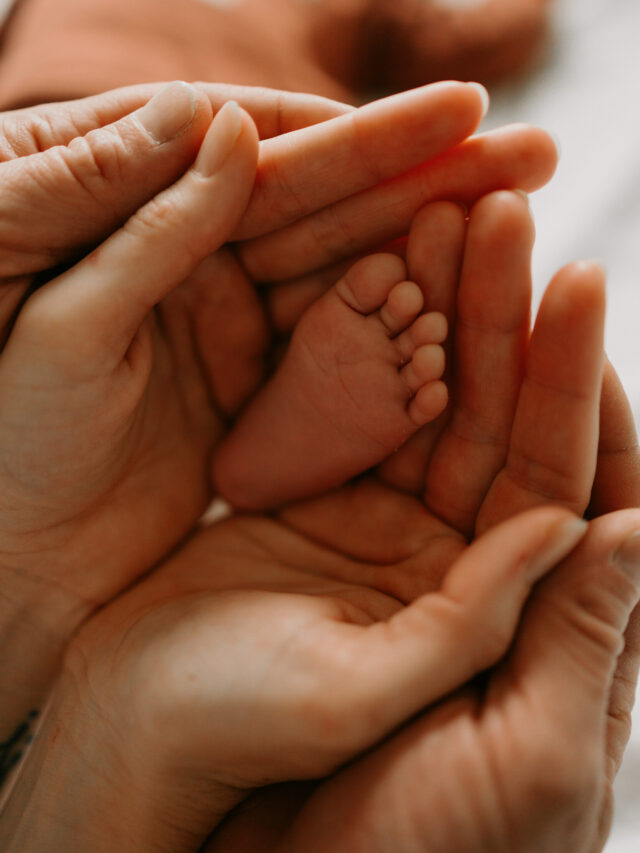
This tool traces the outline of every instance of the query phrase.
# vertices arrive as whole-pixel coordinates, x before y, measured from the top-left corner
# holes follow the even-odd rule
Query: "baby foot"
[[[424,297],[418,285],[406,280],[406,267],[396,255],[378,254],[358,261],[336,285],[308,309],[297,325],[283,363],[262,391],[254,398],[216,454],[213,465],[214,482],[218,493],[239,509],[254,509],[270,507],[332,488],[375,465],[401,446],[418,428],[439,415],[447,404],[447,388],[440,380],[444,370],[444,349],[440,346],[447,334],[445,315],[422,312]]]

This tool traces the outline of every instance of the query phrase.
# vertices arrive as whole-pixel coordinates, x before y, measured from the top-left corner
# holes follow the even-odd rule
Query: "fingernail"
[[[588,522],[579,518],[572,518],[551,528],[546,543],[534,557],[531,561],[528,574],[533,581],[560,562],[567,556],[584,536],[588,528]]]
[[[483,106],[482,118],[484,118],[489,110],[490,102],[490,98],[489,94],[487,90],[482,84],[475,82],[468,82],[467,85],[475,88],[479,94],[481,98]]]
[[[196,101],[194,89],[186,83],[178,81],[170,84],[157,93],[146,105],[133,114],[157,143],[163,143],[175,138],[185,129],[189,126],[194,117]]]
[[[547,131],[548,134],[554,142],[557,152],[558,161],[562,158],[562,146],[559,137],[555,132],[551,131]]]
[[[526,202],[530,218],[535,226],[535,217],[531,206],[530,197],[524,190],[517,188],[512,191],[518,195]]]
[[[232,152],[243,128],[242,113],[236,101],[228,101],[219,111],[215,117],[208,131],[193,168],[205,177],[209,177],[219,171]]]
[[[608,276],[608,269],[606,263],[601,260],[597,258],[591,258],[584,261],[584,263],[588,265],[597,267],[601,272],[606,279]]]
[[[640,582],[640,531],[635,531],[622,543],[614,553],[613,560],[616,565],[636,583]]]

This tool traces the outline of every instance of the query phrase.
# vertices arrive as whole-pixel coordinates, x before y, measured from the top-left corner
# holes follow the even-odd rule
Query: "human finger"
[[[367,627],[345,624],[337,630],[340,652],[340,664],[333,675],[337,683],[327,685],[326,694],[330,712],[338,715],[346,743],[352,748],[363,748],[427,705],[441,698],[499,660],[505,653],[513,640],[522,609],[534,584],[570,552],[584,535],[587,524],[562,508],[545,507],[523,514],[495,528],[476,541],[456,560],[439,591],[421,597],[386,620]]]
[[[144,106],[170,83],[152,83],[119,88],[101,94],[85,98],[8,111],[0,114],[0,162],[40,152],[58,145],[66,145],[73,139],[116,122]],[[192,85],[206,96],[214,113],[230,100],[234,100],[250,114],[262,139],[299,129],[353,111],[354,107],[319,96],[266,88],[212,83],[200,81]]]
[[[461,206],[448,202],[434,202],[421,210],[412,223],[406,247],[406,260],[409,278],[418,284],[424,296],[425,311],[438,311],[446,317],[449,330],[454,330],[456,298],[460,276],[466,232],[465,211]],[[395,488],[418,495],[424,490],[426,468],[432,445],[449,417],[449,407],[443,415],[422,428],[378,468],[378,475],[382,480]],[[452,350],[450,333],[444,344],[447,366],[442,380],[450,387],[452,378],[451,361]]]
[[[598,439],[598,418],[604,359],[605,280],[603,270],[595,263],[579,262],[564,267],[553,279],[543,298],[531,339],[505,464],[491,486],[479,514],[476,527],[477,532],[517,512],[542,503],[563,504],[581,516],[586,511],[595,474]]]
[[[599,438],[596,472],[587,516],[594,517],[621,509],[640,506],[640,450],[637,431],[631,406],[616,372],[610,362],[605,359],[600,405]]]
[[[353,114],[357,109],[351,105],[320,96],[306,93],[284,91],[262,87],[215,84],[199,81],[195,84],[206,93],[214,110],[218,110],[229,100],[235,100],[254,120],[261,140],[265,140],[315,125],[346,114]]]
[[[73,364],[110,371],[123,359],[142,321],[156,304],[226,240],[244,210],[252,188],[258,151],[257,133],[250,117],[231,101],[218,114],[211,125],[193,167],[182,178],[143,207],[118,231],[85,259],[33,295],[19,316],[14,336],[51,350],[58,364],[68,356]]]
[[[398,175],[448,150],[469,136],[477,128],[487,105],[485,90],[475,84],[444,82],[420,88],[376,101],[348,114],[284,137],[270,140],[262,147],[259,177],[247,212],[234,236],[234,240],[245,240],[283,227],[311,213]]]
[[[484,196],[471,210],[458,293],[455,324],[450,416],[430,459],[424,483],[424,500],[429,509],[457,529],[470,536],[480,506],[495,476],[505,462],[524,368],[524,362],[530,330],[531,260],[534,238],[534,228],[527,200],[517,193],[503,191]]]
[[[587,515],[593,517],[616,511],[640,506],[640,453],[636,428],[631,407],[617,374],[610,362],[606,359],[603,379],[600,408],[600,431],[595,479]],[[611,781],[619,768],[631,731],[631,713],[634,705],[640,660],[640,607],[636,607],[631,615],[625,634],[623,650],[618,659],[609,696],[607,735],[607,767]]]
[[[542,130],[528,126],[514,125],[471,138],[445,153],[379,185],[353,194],[342,192],[341,199],[284,228],[239,244],[238,251],[243,264],[254,280],[269,283],[296,277],[366,251],[407,234],[413,217],[424,206],[433,201],[445,199],[469,205],[488,193],[502,189],[520,188],[528,192],[543,186],[553,176],[559,155],[553,139]]]
[[[0,277],[13,277],[54,267],[69,258],[70,252],[85,251],[119,227],[138,208],[175,181],[194,160],[211,120],[211,108],[206,98],[187,84],[175,83],[163,89],[143,108],[114,123],[74,138],[66,145],[57,145],[41,152],[13,159],[0,165],[3,191],[0,201]]]
[[[640,598],[640,509],[619,512],[593,520],[588,533],[575,550],[556,571],[539,585],[526,611],[515,646],[501,675],[501,680],[521,680],[526,671],[527,694],[535,705],[535,715],[543,714],[549,726],[564,738],[571,738],[577,755],[583,746],[602,768],[603,750],[609,752],[609,759],[618,762],[629,732],[620,735],[630,708],[628,704],[622,709],[626,715],[616,721],[611,704],[611,692],[631,613]],[[637,663],[638,638],[636,629],[634,655]],[[630,684],[635,685],[635,671],[629,670]],[[578,762],[577,771],[584,776],[584,767]]]

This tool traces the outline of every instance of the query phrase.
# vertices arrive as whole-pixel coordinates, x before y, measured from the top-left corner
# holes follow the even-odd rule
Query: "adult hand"
[[[141,766],[152,767],[154,798],[168,798],[179,813],[174,774],[161,772],[181,756],[180,788],[190,803],[188,835],[171,835],[173,850],[201,838],[209,820],[259,779],[323,773],[449,687],[425,695],[438,681],[415,680],[413,669],[400,667],[400,645],[386,669],[386,639],[361,623],[410,624],[419,610],[425,616],[406,648],[410,660],[432,623],[429,602],[440,602],[453,592],[453,600],[482,602],[481,613],[489,613],[496,574],[473,570],[458,589],[458,571],[450,568],[473,558],[488,540],[479,540],[465,555],[466,542],[461,532],[430,515],[419,501],[388,486],[368,482],[292,508],[283,513],[283,523],[259,518],[236,519],[210,529],[154,576],[92,620],[76,640],[68,660],[71,681],[81,696],[91,694],[91,704],[100,718],[118,718],[112,729],[121,733],[109,762],[118,768],[130,732],[149,731],[149,741],[135,737]],[[565,270],[543,302],[526,360],[530,378],[520,381],[520,415],[512,427],[514,446],[527,436],[532,424],[567,398],[567,415],[575,415],[570,405],[597,415],[601,364],[603,306],[599,271],[589,266]],[[463,348],[470,329],[475,336],[482,327],[488,286],[498,288],[498,299],[517,289],[516,305],[528,294],[526,269],[532,239],[526,202],[511,194],[498,194],[480,202],[472,212],[460,295],[456,345]],[[259,697],[254,702],[237,700],[237,667],[231,659],[232,682],[221,675],[226,663],[197,652],[199,638],[207,649],[223,647],[214,635],[226,611],[236,637],[253,650],[242,657],[258,669],[252,685],[278,684],[278,697],[297,696],[292,707],[319,707],[319,713],[296,717],[291,729],[295,742],[290,752],[276,747],[276,772],[256,763],[256,755],[275,760],[265,749]],[[511,642],[517,620],[500,620],[514,608],[496,608],[501,614],[487,633],[481,618],[483,641],[464,642],[465,653],[447,654],[444,669],[453,677],[452,660],[459,661],[464,671],[454,671],[459,684],[500,656]],[[547,351],[551,352],[559,334],[566,343],[566,367],[584,372],[584,400],[569,393],[532,397],[528,391]],[[292,648],[293,638],[311,635],[319,642],[303,642],[293,670],[325,674],[300,694],[281,687],[290,684],[269,655],[268,672],[278,669],[276,678],[267,678],[263,666],[265,649]],[[240,738],[212,731],[210,707],[221,703],[214,686],[222,683],[232,707],[254,708]],[[53,776],[32,768],[27,780],[42,776],[48,790],[65,790],[69,780],[48,733],[38,760],[57,770]],[[534,452],[542,459],[549,446],[580,440],[595,455],[593,417],[581,418],[579,436],[549,435]],[[479,274],[494,255],[498,238],[513,247],[500,275],[490,282]],[[488,374],[471,358],[467,379],[473,387],[482,382],[491,387],[506,374]],[[7,815],[38,812],[38,792],[29,804],[18,796]],[[250,605],[258,613],[249,630],[239,630],[237,622]],[[357,698],[363,713],[355,715],[355,734],[345,710]],[[328,734],[304,737],[305,724],[315,730],[318,718]],[[58,710],[53,717],[56,729],[75,714]],[[570,309],[577,328],[567,338],[566,317]],[[154,826],[143,821],[137,825],[145,839]],[[255,649],[256,625],[268,628]],[[211,766],[222,761],[223,777],[212,775]],[[488,339],[499,337],[499,326],[484,331]],[[140,704],[121,700],[131,692],[140,697]],[[372,672],[356,651],[377,663]],[[241,605],[219,592],[231,588]],[[286,762],[289,754],[304,764],[293,768]],[[422,669],[427,651],[414,654]],[[436,220],[442,217],[442,205],[435,205]],[[92,711],[83,725],[93,729]],[[242,754],[242,769],[231,765]],[[255,750],[253,731],[263,747]],[[394,690],[387,677],[400,679]],[[404,695],[400,682],[412,684]],[[372,719],[368,698],[377,709]],[[497,584],[508,595],[509,583]],[[375,701],[382,689],[387,700]],[[265,727],[276,733],[273,720]],[[194,802],[203,807],[196,817]],[[441,247],[444,258],[452,247]]]
[[[235,255],[227,251],[206,262],[186,286],[163,306],[167,324],[177,326],[176,314],[193,324],[199,358],[220,410],[232,414],[260,380],[267,343],[265,321],[251,286],[253,282],[306,273],[403,232],[422,197],[444,193],[471,197],[493,183],[541,183],[555,166],[555,150],[546,135],[529,128],[472,140],[443,158],[432,159],[469,135],[482,115],[482,101],[475,87],[459,84],[442,84],[387,100],[314,127],[267,141],[262,149],[256,188],[235,237],[244,238]],[[68,259],[80,247],[98,241],[158,187],[145,182],[132,194],[135,160],[167,182],[192,152],[209,107],[178,84],[156,97],[172,102],[179,126],[189,125],[171,144],[158,146],[140,126],[141,114],[71,141],[67,147],[59,147],[92,123],[103,122],[142,96],[138,89],[65,106],[59,126],[54,125],[55,107],[44,107],[28,134],[19,123],[24,114],[16,113],[8,120],[15,155],[32,150],[34,136],[45,151],[4,163],[7,204],[4,249],[0,254],[0,268],[8,278],[0,323],[7,334],[33,272]],[[154,548],[141,545],[139,552],[122,554],[125,535],[118,534],[120,549],[111,550],[113,566],[102,566],[101,582],[75,588],[76,596],[100,603],[126,585],[184,534],[206,502],[200,482],[195,491],[183,476],[188,494],[181,495],[174,520],[163,525],[167,538],[159,537]],[[280,127],[268,127],[270,132],[324,116],[333,108],[327,102],[274,99],[270,111],[279,110]],[[193,351],[173,341],[180,351],[169,357],[193,362]],[[51,542],[34,543],[27,523],[31,552],[51,551]],[[410,179],[392,177],[412,166],[419,170]],[[61,519],[47,517],[47,528],[55,532]],[[41,129],[44,123],[58,128],[47,136]],[[9,555],[19,550],[19,544],[5,548]],[[60,193],[68,197],[61,214]],[[504,148],[512,143],[512,153],[504,158]],[[348,219],[342,219],[345,204],[350,206]],[[165,484],[174,478],[163,471]],[[13,508],[19,524],[19,504]],[[88,554],[76,563],[89,563]],[[382,180],[385,185],[368,189]]]
[[[70,645],[64,672],[33,751],[0,820],[0,838],[4,850],[52,851],[163,850],[175,852],[199,849],[213,826],[252,789],[271,781],[323,777],[382,738],[405,719],[497,661],[506,649],[532,584],[568,552],[585,533],[586,526],[563,508],[540,508],[505,523],[476,542],[456,560],[442,588],[406,606],[376,587],[372,565],[362,564],[264,517],[239,517],[216,524],[194,538],[152,576],[92,618]],[[424,562],[415,555],[416,572]]]
[[[178,182],[145,205],[122,228],[84,260],[38,289],[27,301],[13,325],[0,359],[0,483],[2,572],[6,579],[0,624],[3,636],[2,654],[9,671],[1,689],[6,694],[0,730],[25,711],[24,703],[44,689],[70,624],[100,602],[100,592],[115,584],[108,572],[110,559],[130,573],[132,562],[155,550],[154,535],[162,539],[162,517],[180,526],[196,517],[208,493],[202,460],[220,428],[208,399],[202,400],[203,381],[178,317],[168,330],[161,328],[153,307],[203,259],[222,244],[242,214],[253,186],[259,144],[252,120],[232,102],[217,113],[191,169]],[[92,594],[92,567],[100,566],[102,549],[114,542],[114,552],[106,561],[108,575],[97,580],[97,603]],[[176,492],[166,477],[188,477],[187,493]],[[43,657],[32,662],[24,649],[42,644]],[[149,489],[161,506],[143,502]],[[28,611],[30,631],[20,624]]]
[[[612,368],[607,367],[603,388],[600,443],[592,507],[613,512],[593,520],[588,534],[569,558],[535,590],[507,658],[485,678],[462,688],[383,746],[320,787],[294,819],[292,814],[309,795],[309,791],[268,789],[229,821],[206,851],[232,853],[242,850],[312,853],[327,850],[380,853],[395,851],[509,851],[515,853],[568,850],[574,853],[600,853],[608,839],[613,811],[613,784],[628,739],[640,657],[640,608],[635,606],[640,594],[640,510],[622,508],[640,506],[640,458],[632,413]]]
[[[211,496],[205,473],[207,459],[221,428],[221,415],[231,415],[260,381],[269,344],[267,323],[252,284],[307,273],[404,232],[422,198],[443,193],[470,197],[495,183],[537,185],[550,177],[557,156],[552,141],[543,132],[523,127],[471,140],[442,155],[474,129],[484,109],[478,88],[462,84],[442,84],[402,95],[262,143],[257,179],[246,213],[232,236],[242,242],[208,257],[191,276],[193,267],[228,234],[200,217],[195,234],[185,237],[186,221],[168,232],[167,207],[150,202],[109,245],[30,296],[16,323],[15,314],[37,271],[50,276],[51,264],[67,263],[115,227],[189,163],[209,121],[212,101],[234,95],[253,110],[264,136],[348,109],[316,99],[212,87],[208,99],[180,84],[157,95],[156,108],[101,126],[147,99],[152,89],[142,87],[67,105],[11,114],[6,120],[4,178],[0,271],[5,275],[0,325],[8,342],[0,361],[6,381],[8,429],[21,448],[6,467],[5,501],[12,501],[2,534],[2,572],[8,603],[1,614],[4,648],[16,673],[27,673],[15,714],[28,712],[56,665],[60,648],[86,615],[133,581],[190,530]],[[45,387],[23,373],[26,363],[47,361],[45,385],[51,390],[54,365],[71,369],[65,410],[57,421]],[[121,414],[108,424],[89,421],[106,407],[82,398],[91,363],[100,374],[100,386]],[[24,648],[25,612],[29,613],[29,642],[44,671],[38,677],[26,663],[15,664],[11,648]],[[170,132],[158,125],[170,100],[179,136],[158,145]],[[116,298],[132,280],[139,284],[139,305],[128,296],[126,310]],[[105,307],[117,314],[110,343],[97,328],[114,317],[95,315]],[[23,391],[40,387],[38,413],[25,405]],[[116,342],[120,354],[105,375],[103,353]],[[145,220],[148,226],[137,230],[138,256],[126,236]],[[138,364],[124,384],[116,366],[133,364]],[[98,276],[104,283],[96,289],[79,284]],[[144,315],[151,318],[138,337],[135,333]],[[152,315],[148,312],[156,300],[171,291]],[[128,260],[112,246],[128,244]],[[280,304],[290,305],[291,284]],[[153,239],[154,226],[168,238]],[[145,386],[146,364],[154,368]],[[414,166],[409,178],[398,173]],[[43,465],[43,453],[56,451]],[[148,177],[134,181],[138,169]],[[111,447],[107,435],[119,437]]]
[[[487,288],[497,281],[495,299],[488,289],[467,313],[463,272],[455,350],[476,355],[468,371],[458,371],[454,394],[454,412],[443,432],[425,433],[400,463],[384,472],[420,494],[433,459],[446,460],[452,444],[467,461],[469,491],[428,487],[426,494],[464,528],[490,524],[514,510],[546,500],[586,509],[588,517],[600,515],[575,553],[535,591],[507,658],[481,681],[465,686],[379,749],[324,784],[309,798],[309,788],[268,788],[238,810],[216,834],[206,852],[358,850],[381,851],[568,850],[591,853],[604,848],[612,813],[612,784],[628,739],[640,654],[640,608],[631,612],[638,595],[638,510],[614,512],[640,505],[640,456],[632,413],[612,367],[604,365],[595,481],[591,490],[589,452],[597,434],[592,405],[597,398],[595,348],[587,347],[580,358],[565,358],[577,341],[570,332],[573,312],[585,322],[597,293],[597,269],[569,266],[546,298],[549,326],[538,322],[525,365],[515,358],[516,371],[525,376],[516,404],[499,364],[521,336],[526,310],[518,322],[504,322],[521,297],[501,287],[522,263],[522,218],[518,240],[512,229],[494,235],[514,247],[521,260],[501,271],[485,265]],[[390,490],[361,486],[351,499],[315,502],[315,519],[303,507],[287,517],[321,541],[330,541],[356,558],[377,550],[385,559],[401,557],[404,540],[406,559],[419,541],[446,565],[447,536],[438,542],[436,520],[420,512],[408,496],[403,512],[395,512]],[[412,560],[404,572],[393,571],[385,589],[402,590],[415,575]],[[551,333],[554,327],[565,345],[558,354]],[[495,470],[497,457],[499,471],[488,486],[481,473]],[[474,241],[472,213],[465,270]],[[513,424],[508,442],[501,440],[507,423]],[[357,545],[360,524],[360,541],[371,542],[371,551]],[[343,518],[350,517],[350,531],[343,533]],[[423,249],[428,253],[434,242],[425,239]],[[574,290],[579,278],[589,286]],[[293,816],[308,797],[298,819]],[[493,317],[493,348],[489,345]]]

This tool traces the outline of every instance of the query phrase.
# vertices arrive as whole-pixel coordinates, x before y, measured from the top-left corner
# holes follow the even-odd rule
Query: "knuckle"
[[[112,213],[119,216],[119,212],[117,204],[118,190],[125,178],[126,144],[121,135],[114,128],[103,128],[73,139],[67,146],[59,149],[64,165],[79,186],[92,202],[98,203],[103,209],[106,205]]]
[[[623,648],[623,639],[621,631],[612,623],[605,601],[601,601],[587,589],[573,590],[573,594],[560,601],[546,593],[541,589],[538,593],[551,620],[560,625],[568,640],[564,643],[564,653],[569,656],[577,670],[594,685],[602,684],[603,674],[609,672],[612,664]]]
[[[525,449],[513,445],[507,465],[507,475],[515,485],[524,491],[537,495],[546,501],[560,503],[573,507],[581,508],[584,501],[582,483],[576,483],[575,473],[571,470],[564,470],[532,455]]]
[[[176,275],[186,275],[202,261],[202,235],[199,229],[187,227],[189,217],[185,212],[187,208],[181,193],[174,187],[171,192],[166,191],[153,198],[125,223],[122,230],[137,241],[146,244],[162,245],[169,237],[175,249],[170,264]]]
[[[459,647],[461,637],[467,638],[465,645],[468,657],[468,668],[476,674],[497,663],[503,656],[513,640],[514,628],[513,614],[510,608],[505,609],[503,600],[490,601],[487,607],[486,599],[467,601],[448,596],[442,596],[442,607],[432,609],[433,614],[438,620],[447,645],[453,648]]]

